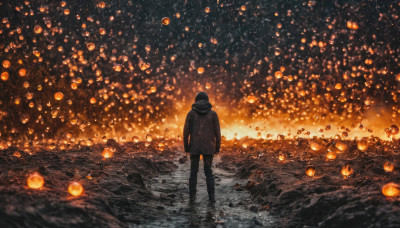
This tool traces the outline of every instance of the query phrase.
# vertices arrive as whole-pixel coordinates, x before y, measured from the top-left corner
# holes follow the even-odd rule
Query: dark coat
[[[201,154],[205,155],[219,153],[221,142],[221,136],[219,119],[217,113],[211,109],[211,105],[208,101],[204,100],[197,100],[192,106],[192,110],[188,113],[185,121],[183,137],[184,142],[185,152],[189,152],[193,155]]]

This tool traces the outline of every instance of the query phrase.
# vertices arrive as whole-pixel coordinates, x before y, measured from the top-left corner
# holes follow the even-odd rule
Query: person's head
[[[195,102],[199,101],[200,100],[210,101],[209,100],[209,98],[206,92],[201,92],[197,93],[197,94],[195,98]]]

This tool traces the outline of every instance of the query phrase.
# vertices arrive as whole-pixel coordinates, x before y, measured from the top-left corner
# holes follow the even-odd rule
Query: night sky
[[[43,1],[3,1],[0,5],[0,59],[1,65],[0,98],[1,138],[8,140],[34,140],[44,138],[63,138],[67,132],[89,136],[106,132],[125,133],[129,131],[161,132],[165,130],[159,123],[181,122],[179,116],[187,114],[196,92],[203,90],[210,94],[212,103],[226,122],[230,119],[267,120],[275,117],[288,124],[317,123],[323,128],[331,122],[351,122],[354,128],[373,110],[392,124],[396,122],[399,108],[398,99],[400,74],[399,65],[400,1],[279,1],[275,0],[259,1],[158,1]],[[167,26],[161,22],[166,16],[171,21]],[[59,91],[64,95],[59,101],[54,97]]]

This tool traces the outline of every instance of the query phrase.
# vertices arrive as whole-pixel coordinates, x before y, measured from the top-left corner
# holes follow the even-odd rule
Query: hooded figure
[[[183,136],[185,152],[190,153],[191,167],[191,172],[189,180],[190,201],[194,203],[196,192],[197,178],[200,156],[200,154],[203,155],[204,165],[204,170],[206,177],[207,188],[210,201],[215,203],[214,176],[211,168],[212,166],[213,154],[218,154],[220,150],[221,138],[219,119],[217,114],[215,111],[211,110],[212,106],[209,102],[208,95],[204,92],[199,92],[195,98],[195,102],[192,106],[192,110],[187,115],[185,122]]]

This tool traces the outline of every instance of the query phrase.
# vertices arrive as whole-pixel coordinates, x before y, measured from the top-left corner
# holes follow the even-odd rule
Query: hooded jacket
[[[183,135],[184,145],[185,151],[193,155],[201,154],[206,155],[212,154],[219,153],[221,142],[221,136],[219,119],[217,114],[215,111],[211,110],[212,106],[209,102],[207,94],[205,92],[201,92],[196,95],[195,102],[192,106],[192,110],[187,114],[184,127]]]

